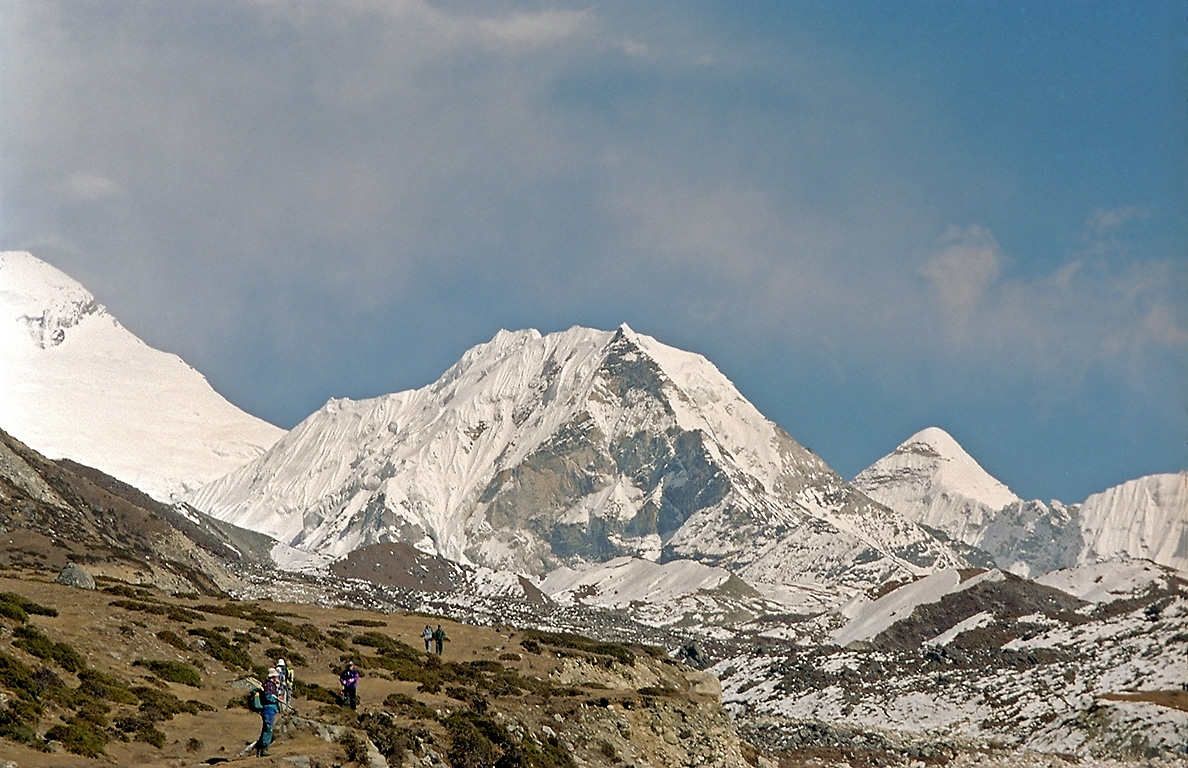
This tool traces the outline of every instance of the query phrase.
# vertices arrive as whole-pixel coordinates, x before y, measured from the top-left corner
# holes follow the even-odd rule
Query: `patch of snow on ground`
[[[940,646],[948,645],[960,634],[992,623],[995,619],[992,613],[983,611],[964,620],[955,625],[945,632],[926,642],[925,645]]]
[[[662,565],[632,557],[620,557],[582,570],[561,567],[548,574],[537,586],[550,597],[560,602],[570,604],[577,602],[611,608],[625,608],[636,602],[663,603],[694,592],[719,586],[729,578],[729,571],[686,560],[673,561]]]
[[[328,556],[295,548],[283,543],[278,542],[270,552],[270,556],[279,568],[283,571],[309,573],[315,571],[328,565],[334,559]]]
[[[1050,572],[1036,579],[1038,583],[1058,589],[1080,599],[1096,603],[1113,601],[1123,596],[1136,594],[1152,584],[1166,583],[1167,575],[1164,569],[1149,561],[1141,560],[1127,561],[1111,560]]]

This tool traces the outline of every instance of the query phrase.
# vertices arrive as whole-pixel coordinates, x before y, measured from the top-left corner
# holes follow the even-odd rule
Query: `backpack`
[[[249,694],[248,701],[248,708],[255,712],[262,712],[264,708],[263,697],[263,691],[260,689],[255,689]]]

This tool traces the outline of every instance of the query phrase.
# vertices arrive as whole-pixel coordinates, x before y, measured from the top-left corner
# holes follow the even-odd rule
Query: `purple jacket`
[[[355,668],[349,668],[340,675],[339,681],[343,688],[355,688],[362,674]]]

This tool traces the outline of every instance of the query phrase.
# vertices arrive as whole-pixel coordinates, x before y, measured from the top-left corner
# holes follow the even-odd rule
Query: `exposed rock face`
[[[621,763],[666,768],[673,766],[712,766],[716,768],[741,768],[750,764],[743,757],[744,747],[732,722],[719,703],[721,687],[713,676],[679,665],[640,658],[632,666],[595,664],[579,659],[568,659],[549,676],[552,681],[567,685],[606,686],[608,697],[582,708],[567,719],[559,737],[571,744],[598,744],[609,765]],[[653,692],[641,698],[620,698],[621,693]]]
[[[360,402],[333,401],[297,427],[258,460],[200,490],[191,500],[199,509],[302,548],[339,555],[375,543],[402,542],[454,560],[538,576],[563,565],[577,567],[625,556],[664,561],[686,558],[729,569],[762,590],[781,597],[793,592],[838,599],[895,575],[913,575],[962,562],[933,536],[853,489],[817,457],[761,415],[714,366],[700,356],[673,349],[623,326],[613,333],[580,328],[544,336],[534,331],[506,332],[471,350],[432,386]]]

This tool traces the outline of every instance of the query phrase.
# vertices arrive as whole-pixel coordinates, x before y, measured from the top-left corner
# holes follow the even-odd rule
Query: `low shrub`
[[[0,618],[9,619],[22,624],[28,620],[28,613],[18,605],[8,602],[0,601]]]
[[[26,614],[43,615],[49,617],[56,617],[59,615],[57,610],[51,607],[43,606],[21,595],[11,592],[4,592],[0,594],[0,603],[5,603],[17,606],[23,610]]]
[[[78,692],[104,702],[133,704],[137,702],[138,698],[119,678],[99,671],[92,668],[88,668],[78,673],[80,684]]]
[[[86,666],[84,658],[69,645],[62,643],[56,643],[32,625],[24,625],[17,628],[14,632],[13,645],[45,661],[52,661],[69,672],[77,672]]]
[[[527,638],[521,640],[521,644],[527,650],[531,650],[527,642],[535,640],[537,650],[531,652],[538,653],[540,645],[567,649],[615,660],[627,666],[634,665],[635,655],[630,649],[621,644],[595,641],[577,635],[566,633],[554,633],[537,630],[527,630]]]
[[[127,584],[117,583],[102,587],[102,592],[115,596],[133,599],[144,599],[155,600],[156,596],[150,590],[134,587]]]
[[[51,727],[45,734],[45,738],[50,741],[58,741],[68,752],[90,758],[98,758],[105,753],[108,738],[104,730],[93,723],[79,718],[72,718],[68,721]]]
[[[252,657],[242,644],[234,642],[216,628],[211,629],[197,628],[188,630],[188,634],[201,639],[202,650],[229,669],[251,670],[253,665]]]
[[[366,732],[378,751],[385,757],[389,765],[403,765],[405,754],[416,747],[417,737],[412,730],[397,724],[390,715],[383,713],[368,713],[360,716],[359,724]]]
[[[178,683],[197,688],[201,687],[202,681],[198,671],[190,664],[168,660],[147,660],[141,659],[134,662],[132,666],[145,667],[157,677],[168,682]]]
[[[462,712],[451,716],[443,722],[450,736],[451,742],[447,757],[452,768],[477,768],[495,765],[522,768],[576,768],[576,762],[556,737],[550,737],[539,743],[534,740],[517,740],[503,727],[493,719],[474,712]]]
[[[139,711],[154,722],[168,721],[178,714],[196,714],[203,711],[213,711],[212,707],[199,701],[193,700],[182,701],[169,691],[146,686],[138,686],[130,689],[139,701]]]
[[[190,624],[202,618],[196,611],[178,606],[173,606],[157,602],[146,602],[126,599],[109,602],[110,607],[115,607],[130,611],[148,613],[154,615],[160,615],[180,623]]]
[[[299,679],[294,681],[294,694],[312,701],[316,701],[328,704],[339,704],[339,698],[336,692],[326,688],[322,687],[315,683],[308,683]]]
[[[14,692],[23,699],[35,700],[40,692],[39,687],[34,679],[32,669],[17,658],[0,652],[0,685]]]
[[[363,765],[367,765],[367,751],[365,742],[358,734],[351,730],[347,730],[339,737],[338,742],[345,752],[347,761]]]
[[[187,651],[192,651],[191,647],[183,638],[173,631],[166,629],[157,633],[156,637],[171,646],[180,650]]]
[[[399,693],[393,693],[384,699],[384,707],[392,713],[400,717],[411,720],[432,720],[436,718],[434,710],[421,702],[405,694]]]

